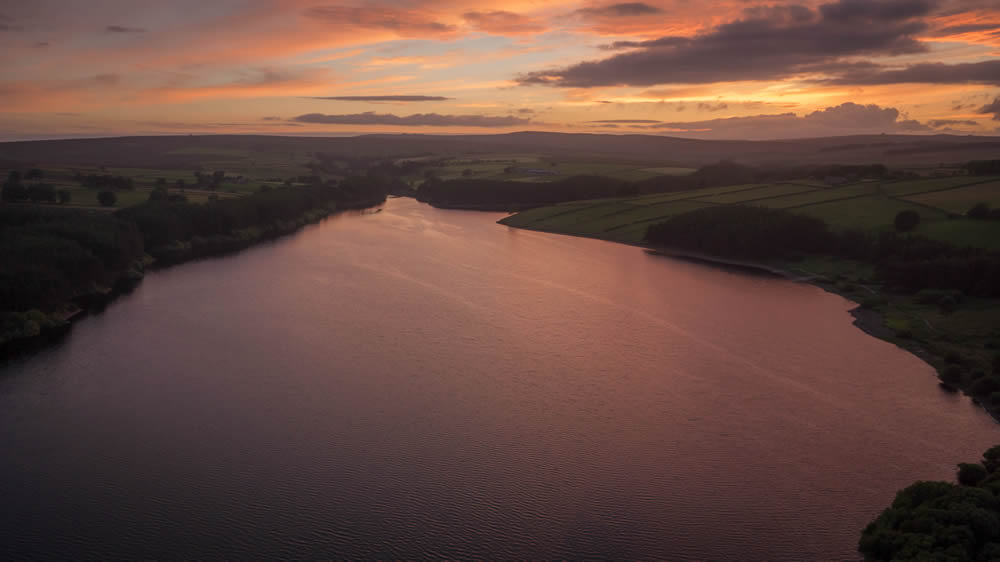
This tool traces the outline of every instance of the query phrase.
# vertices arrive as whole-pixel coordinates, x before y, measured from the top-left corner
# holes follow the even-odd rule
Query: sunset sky
[[[159,133],[341,134],[375,132],[444,133],[494,133],[526,130],[660,134],[701,138],[783,138],[861,133],[911,133],[996,134],[1000,125],[1000,2],[993,0],[859,0],[782,2],[665,0],[619,2],[386,0],[382,2],[338,2],[334,0],[0,0],[0,139]]]

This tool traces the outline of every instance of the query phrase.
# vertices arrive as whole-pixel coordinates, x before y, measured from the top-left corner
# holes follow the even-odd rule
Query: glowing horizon
[[[352,133],[497,133],[521,130],[661,134],[699,138],[784,138],[864,133],[996,134],[1000,129],[1000,8],[979,0],[846,0],[779,2],[651,0],[647,2],[510,2],[500,11],[481,1],[400,0],[371,3],[306,0],[133,1],[103,0],[85,3],[41,0],[0,8],[0,136],[9,137],[211,133],[347,134]]]

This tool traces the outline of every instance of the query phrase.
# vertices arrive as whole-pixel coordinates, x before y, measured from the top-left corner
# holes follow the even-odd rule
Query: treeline
[[[1000,175],[1000,160],[982,160],[980,161],[971,161],[965,164],[965,169],[972,175],[978,176],[991,175]]]
[[[143,240],[134,222],[104,213],[55,208],[24,206],[1,206],[0,211],[0,313],[24,311],[34,308],[46,310],[65,302],[97,286],[110,286],[135,261],[143,256]]]
[[[758,207],[729,205],[708,207],[675,216],[663,222],[651,225],[647,230],[646,241],[652,244],[668,246],[682,250],[736,259],[755,259],[788,258],[798,253],[824,252],[830,248],[832,235],[826,224],[819,219],[795,214],[781,210]]]
[[[891,290],[913,292],[926,289],[957,290],[976,296],[1000,296],[1000,254],[977,248],[956,246],[914,235],[893,232],[833,231],[820,219],[803,216],[784,210],[738,205],[709,207],[672,217],[647,229],[646,241],[651,244],[722,257],[753,260],[788,259],[807,254],[823,254],[847,258],[874,264],[880,276]]]
[[[924,560],[987,561],[1000,560],[1000,445],[986,451],[979,463],[959,463],[956,476],[959,484],[935,481],[920,481],[898,492],[891,506],[885,510],[863,530],[858,549],[866,560],[878,561],[901,560]]]
[[[13,340],[37,336],[42,328],[59,326],[63,320],[52,314],[71,301],[92,298],[123,282],[141,279],[144,253],[149,253],[166,263],[244,248],[262,239],[290,232],[305,223],[322,217],[334,209],[365,207],[384,202],[386,184],[376,178],[357,177],[334,182],[303,187],[268,189],[243,197],[210,201],[205,204],[192,204],[181,198],[152,196],[150,201],[112,214],[75,209],[12,205],[0,205],[0,353]]]
[[[298,187],[284,187],[264,190],[250,196],[212,200],[204,204],[194,204],[180,198],[151,196],[148,202],[119,211],[119,215],[134,222],[141,233],[147,250],[155,254],[170,243],[191,241],[196,238],[209,239],[252,228],[274,228],[284,221],[294,221],[313,209],[350,208],[373,205],[385,200],[387,185],[375,178],[351,177],[341,181]]]
[[[88,174],[86,175],[78,173],[73,177],[81,186],[93,189],[128,190],[134,189],[134,182],[131,178],[123,176],[116,176],[108,174]]]
[[[626,182],[610,178],[597,176],[578,176],[555,182],[539,183],[477,179],[460,179],[443,181],[432,178],[422,184],[416,194],[417,200],[444,207],[466,207],[501,210],[524,207],[545,205],[574,200],[610,197],[636,193],[635,189]]]
[[[0,187],[0,201],[9,202],[58,202],[65,203],[70,201],[70,191],[65,189],[57,189],[54,185],[38,181],[27,185],[23,180],[42,180],[43,172],[37,169],[32,169],[22,175],[19,171],[11,171],[6,179]]]

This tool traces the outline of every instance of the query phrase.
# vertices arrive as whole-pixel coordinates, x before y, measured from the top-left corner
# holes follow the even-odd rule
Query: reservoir
[[[891,502],[896,490],[919,479],[953,479],[956,462],[973,462],[1000,439],[1000,427],[965,397],[940,391],[932,367],[892,345],[868,336],[852,325],[851,302],[810,285],[653,256],[636,247],[513,229],[495,224],[500,214],[435,209],[408,199],[390,199],[381,211],[339,215],[282,239],[231,256],[194,262],[151,273],[135,291],[77,324],[63,343],[0,368],[0,552],[3,558],[458,558],[855,559],[861,529]]]

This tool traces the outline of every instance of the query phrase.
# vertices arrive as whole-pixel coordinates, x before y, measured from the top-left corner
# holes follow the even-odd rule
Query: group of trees
[[[92,189],[113,190],[131,190],[135,188],[134,182],[131,178],[124,176],[116,176],[108,174],[91,174],[85,175],[78,173],[73,177],[81,186]]]
[[[112,284],[119,274],[143,253],[142,238],[134,223],[109,214],[53,207],[27,206],[0,206],[0,313],[22,311],[34,308],[45,309],[66,301],[92,286]]]
[[[27,201],[34,202],[67,203],[72,199],[69,189],[57,189],[54,185],[40,182],[28,184],[22,180],[39,180],[44,177],[43,172],[37,169],[32,169],[22,175],[19,171],[11,171],[0,189],[0,200],[7,202],[20,202]]]
[[[194,183],[194,187],[198,189],[211,190],[217,190],[226,181],[243,182],[243,176],[231,177],[226,176],[225,171],[217,170],[209,174],[198,171],[193,172],[195,178]]]
[[[238,230],[269,225],[281,221],[292,220],[313,209],[334,205],[343,208],[376,204],[385,199],[386,185],[375,178],[353,177],[337,182],[290,188],[284,187],[262,191],[248,196],[214,200],[204,204],[189,203],[184,199],[167,194],[154,192],[147,202],[119,211],[122,217],[134,221],[142,235],[147,248],[152,250],[177,241],[188,241],[195,237],[207,237],[225,234]]]
[[[796,254],[828,251],[832,245],[832,236],[826,224],[821,220],[776,209],[739,205],[733,206],[713,206],[677,215],[663,222],[651,225],[647,230],[646,241],[652,244],[668,246],[682,250],[738,259],[755,259],[790,258]]]
[[[979,220],[1000,220],[1000,208],[996,209],[992,209],[988,203],[984,202],[980,202],[971,207],[966,214],[967,217]]]
[[[971,161],[965,164],[965,167],[968,171],[970,175],[980,176],[995,175],[1000,175],[1000,160],[984,160],[980,161]]]
[[[162,187],[154,189],[148,202],[112,213],[44,206],[0,205],[0,348],[10,334],[34,335],[23,326],[40,324],[32,315],[42,315],[73,299],[93,293],[95,287],[108,287],[125,278],[146,252],[156,255],[159,249],[180,243],[193,247],[200,243],[199,251],[180,256],[166,254],[169,258],[189,257],[246,246],[263,236],[287,232],[299,224],[310,212],[320,209],[362,207],[377,204],[385,199],[387,184],[376,177],[351,177],[341,181],[302,187],[268,189],[248,196],[211,200],[204,204],[194,204],[169,193]]]
[[[954,290],[977,296],[1000,296],[1000,254],[977,248],[956,246],[914,235],[894,232],[833,231],[820,219],[798,215],[789,211],[750,206],[735,205],[709,207],[672,217],[647,229],[646,241],[653,244],[724,257],[743,259],[786,259],[805,254],[828,254],[874,264],[880,276],[890,289],[909,293],[925,289]]]
[[[867,560],[925,560],[988,561],[1000,559],[1000,445],[985,451],[980,463],[960,463],[956,476],[959,484],[935,481],[920,481],[898,492],[892,504],[864,529],[859,542],[859,550]]]

